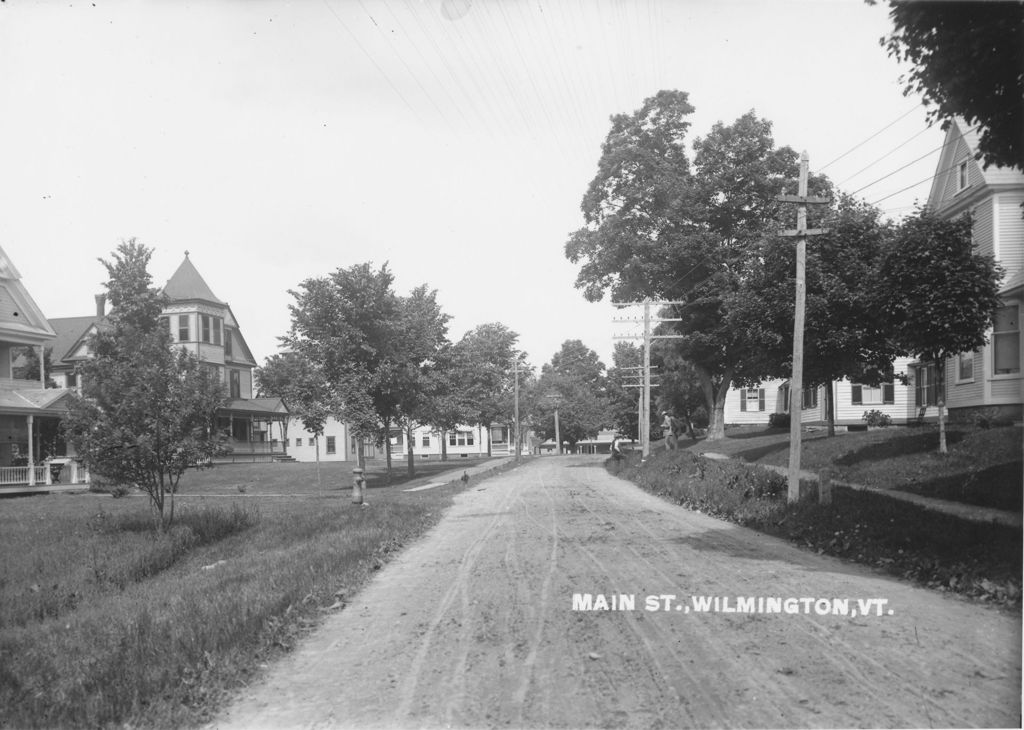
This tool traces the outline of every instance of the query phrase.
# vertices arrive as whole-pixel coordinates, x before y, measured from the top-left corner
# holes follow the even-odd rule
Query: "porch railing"
[[[31,467],[27,466],[8,466],[0,467],[0,486],[33,485],[40,486],[58,483],[65,484],[83,484],[89,482],[89,474],[85,467],[74,460],[39,464]]]

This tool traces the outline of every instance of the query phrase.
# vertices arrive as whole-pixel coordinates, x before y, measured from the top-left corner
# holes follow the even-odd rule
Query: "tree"
[[[206,465],[222,446],[215,428],[215,412],[226,400],[223,386],[214,370],[203,366],[183,348],[173,349],[169,331],[159,323],[163,302],[146,269],[153,252],[132,239],[118,246],[110,262],[100,259],[110,276],[106,286],[112,307],[107,324],[91,336],[89,345],[94,357],[82,363],[82,394],[73,394],[65,424],[65,435],[91,469],[118,484],[135,484],[149,495],[159,528],[166,529],[174,519],[174,492],[185,469]]]
[[[637,387],[642,381],[642,348],[626,342],[616,342],[613,352],[613,364],[608,373],[607,382],[607,397],[611,420],[616,430],[634,441],[639,438],[639,406],[642,389]]]
[[[658,408],[653,411],[666,410],[683,419],[686,424],[689,435],[694,438],[693,428],[707,428],[709,420],[699,376],[692,365],[680,357],[678,353],[671,345],[671,340],[660,340],[652,346],[652,365],[658,366]],[[652,421],[656,416],[652,412]]]
[[[455,346],[463,396],[468,405],[471,419],[485,427],[489,433],[492,425],[497,422],[509,422],[511,413],[510,405],[514,388],[514,362],[518,354],[515,347],[519,335],[501,323],[485,323],[466,333]],[[491,455],[490,439],[488,439],[488,456]]]
[[[755,381],[762,376],[752,365],[758,362],[747,335],[729,324],[728,313],[738,296],[749,251],[768,229],[782,227],[777,196],[785,188],[796,190],[797,154],[789,147],[775,148],[770,123],[750,111],[731,125],[715,124],[710,134],[695,141],[692,169],[683,147],[692,108],[684,91],[663,91],[648,99],[633,116],[617,115],[603,147],[599,170],[581,204],[587,226],[573,233],[564,248],[570,261],[581,264],[576,284],[590,301],[600,300],[607,291],[618,301],[640,301],[646,298],[684,301],[673,313],[682,320],[673,330],[682,337],[671,345],[698,373],[711,422],[708,439],[724,438],[724,398],[732,382]],[[818,194],[824,180],[813,178],[811,194]]]
[[[296,353],[286,352],[268,357],[263,367],[256,370],[255,375],[260,395],[280,397],[291,414],[301,421],[305,430],[314,434],[316,441],[315,455],[318,488],[323,489],[319,455],[319,439],[323,434],[328,418],[337,414],[342,410],[338,399],[317,364]]]
[[[844,196],[822,221],[828,232],[809,241],[806,265],[806,300],[804,342],[804,387],[826,386],[845,377],[860,383],[876,385],[889,375],[896,350],[885,321],[878,316],[874,288],[864,284],[877,280],[883,252],[892,233],[891,227],[881,221],[881,210]],[[791,238],[766,237],[757,256],[751,257],[743,286],[744,296],[738,300],[730,315],[736,329],[747,334],[762,362],[755,367],[769,377],[787,378],[792,371],[795,270],[795,249]],[[826,407],[829,436],[835,435],[834,390],[829,386],[826,390]]]
[[[913,65],[912,70],[900,80],[906,84],[904,95],[921,95],[933,108],[928,115],[933,119],[949,120],[959,115],[972,125],[981,124],[979,150],[986,167],[993,164],[1024,170],[1024,10],[1023,2],[954,2],[889,0],[889,15],[894,25],[893,33],[879,40],[890,56]]]
[[[537,386],[537,414],[540,419],[542,437],[555,438],[554,412],[557,408],[559,422],[558,437],[573,446],[580,440],[596,437],[598,431],[611,423],[610,410],[606,395],[604,366],[595,352],[587,348],[580,340],[566,340],[550,362],[544,365]]]
[[[975,254],[972,247],[972,222],[969,215],[953,220],[942,220],[926,210],[904,220],[899,228],[895,242],[884,258],[879,279],[881,308],[902,354],[918,356],[923,362],[934,362],[937,376],[937,401],[940,435],[939,452],[947,453],[944,416],[945,372],[946,360],[963,352],[971,352],[983,346],[1000,302],[998,292],[1002,271],[991,258]]]

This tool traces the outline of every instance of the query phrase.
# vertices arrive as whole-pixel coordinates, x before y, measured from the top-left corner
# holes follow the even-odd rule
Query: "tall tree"
[[[943,220],[928,211],[922,211],[902,221],[894,244],[885,256],[879,279],[881,308],[902,354],[916,356],[924,362],[934,362],[937,377],[940,453],[947,453],[944,412],[946,360],[961,353],[975,350],[987,343],[986,333],[992,325],[994,314],[1000,303],[998,292],[1002,270],[991,258],[976,254],[973,250],[970,215],[953,220]]]
[[[877,280],[884,250],[892,234],[891,227],[881,221],[881,211],[844,195],[825,217],[826,234],[815,236],[808,246],[806,269],[806,304],[804,342],[804,386],[810,388],[828,385],[844,377],[874,386],[887,376],[897,350],[886,323],[879,315],[874,288],[865,284]],[[729,317],[738,331],[744,332],[756,346],[761,362],[756,368],[769,377],[787,378],[792,370],[795,270],[795,250],[791,239],[766,237],[757,255],[749,259],[743,287],[744,296],[739,298]],[[834,435],[835,409],[833,388],[826,388],[828,434]]]
[[[599,430],[612,424],[611,409],[607,398],[605,368],[597,354],[578,340],[566,340],[550,362],[543,365],[537,388],[539,397],[537,410],[541,420],[541,434],[547,438],[555,438],[555,421],[554,414],[557,408],[559,426],[558,435],[563,442],[568,442],[573,446],[580,440],[596,437]]]
[[[913,64],[910,72],[901,79],[905,84],[905,95],[921,95],[932,108],[928,115],[934,120],[949,120],[958,115],[969,123],[981,125],[979,150],[986,167],[992,164],[1024,170],[1024,15],[1024,2],[932,1],[909,2],[902,0],[889,0],[889,14],[895,30],[880,41],[893,58]]]
[[[462,383],[461,388],[465,399],[470,405],[470,414],[473,420],[486,428],[489,435],[492,424],[500,422],[507,423],[510,416],[509,407],[514,386],[514,362],[518,354],[515,347],[519,335],[501,323],[485,323],[467,332],[455,346]],[[488,439],[488,455],[491,455],[490,437]]]
[[[639,438],[639,405],[642,394],[642,388],[637,387],[642,381],[642,351],[640,347],[627,342],[616,342],[612,356],[613,364],[608,373],[607,382],[607,396],[612,422],[617,431],[634,440]]]
[[[566,245],[567,258],[581,265],[576,284],[590,301],[600,300],[607,291],[618,301],[640,301],[646,298],[685,301],[674,313],[680,318],[673,347],[698,373],[711,421],[708,439],[724,438],[724,398],[733,381],[755,380],[761,376],[751,364],[757,362],[747,337],[729,324],[728,313],[740,290],[746,257],[767,228],[780,227],[777,195],[785,189],[796,190],[797,154],[789,147],[775,148],[770,123],[749,112],[730,125],[716,124],[706,137],[695,140],[692,170],[683,146],[692,110],[686,92],[664,91],[648,99],[634,115],[612,117],[612,129],[604,144],[598,172],[581,204],[587,226],[573,233]],[[812,179],[812,194],[817,194],[824,181]]]
[[[226,400],[223,386],[214,370],[203,366],[183,348],[173,348],[168,330],[158,322],[164,304],[147,271],[152,251],[132,239],[119,245],[109,261],[100,259],[110,277],[106,285],[112,309],[106,324],[91,337],[89,345],[94,357],[81,363],[82,393],[73,395],[64,424],[66,436],[91,469],[118,484],[135,484],[149,495],[159,528],[166,529],[174,519],[174,492],[185,469],[204,466],[219,450],[222,443],[215,429],[215,412]]]

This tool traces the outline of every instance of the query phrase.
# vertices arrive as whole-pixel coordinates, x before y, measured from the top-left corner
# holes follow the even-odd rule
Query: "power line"
[[[817,169],[816,172],[820,173],[836,162],[842,159],[857,149],[873,139],[918,109],[920,106],[920,103],[906,112],[866,139],[860,142],[825,165]]]
[[[907,144],[928,131],[934,126],[934,121],[903,142],[887,152],[866,166],[842,180],[836,183],[837,186],[841,185],[846,182],[854,178],[871,167],[885,159],[890,155],[900,149]]]

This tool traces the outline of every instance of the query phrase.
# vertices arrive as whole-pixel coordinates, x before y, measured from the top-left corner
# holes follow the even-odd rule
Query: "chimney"
[[[96,307],[96,316],[101,317],[105,316],[105,307],[106,295],[102,294],[95,295]]]

